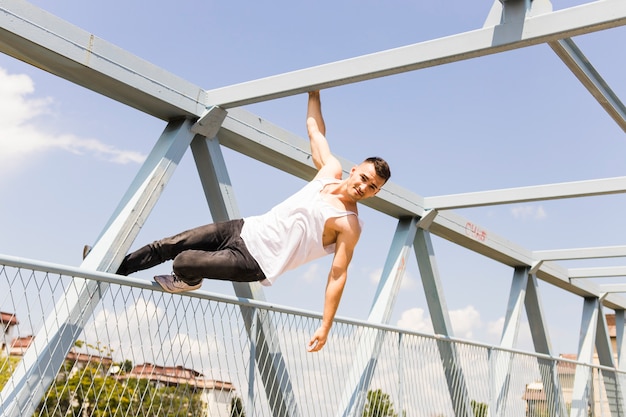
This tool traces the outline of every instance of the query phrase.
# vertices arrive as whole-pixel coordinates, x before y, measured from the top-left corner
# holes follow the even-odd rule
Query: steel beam
[[[577,360],[584,363],[593,363],[593,358],[600,305],[598,298],[593,298],[589,297],[584,299]],[[570,417],[584,417],[588,416],[588,407],[592,386],[592,379],[591,368],[584,366],[576,366],[572,394]]]
[[[175,117],[200,117],[205,109],[213,105],[229,108],[302,93],[311,89],[319,89],[348,84],[539,44],[620,26],[626,24],[626,6],[622,0],[604,0],[545,14],[532,15],[526,18],[520,30],[519,22],[505,23],[460,34],[261,79],[207,91],[159,68],[69,23],[22,0],[0,0],[0,51],[66,79],[164,120],[170,120]]]
[[[104,41],[21,0],[0,0],[0,51],[37,66],[76,83],[165,120],[183,115],[198,118],[205,114],[207,103],[203,90]],[[221,144],[284,171],[308,180],[314,175],[315,169],[310,161],[310,154],[305,141],[242,109],[231,109],[219,132]],[[434,234],[509,266],[533,265],[535,261],[531,252],[493,234],[473,223],[450,212],[438,214],[429,230]],[[619,0],[608,0],[532,17],[530,26],[545,34],[544,40],[561,38],[622,25],[626,22],[626,2]],[[388,182],[376,198],[367,200],[366,205],[393,217],[424,216],[423,197]],[[570,283],[566,270],[552,263],[542,263],[536,277],[581,296],[598,296],[598,287],[592,283]],[[484,37],[487,29],[494,37],[492,46],[485,49],[456,45],[471,50],[476,56],[499,52],[506,35],[501,33],[505,27],[477,30]],[[412,48],[429,50],[452,41],[445,38],[394,51],[393,54],[410,54]],[[626,300],[611,294],[604,301],[609,308],[626,308]],[[472,32],[453,38],[454,43],[470,42],[477,35]],[[523,37],[503,46],[518,47],[530,45],[529,39]],[[430,53],[440,58],[451,52],[436,49]],[[366,61],[386,58],[385,54],[362,58]],[[414,61],[423,63],[423,57],[412,57]],[[456,55],[456,59],[463,59],[466,55]]]
[[[445,337],[453,337],[453,331],[450,320],[449,313],[445,299],[430,233],[428,230],[417,228],[413,245],[418,264],[425,295],[433,327],[435,334],[441,335]],[[438,341],[438,348],[443,367],[454,412],[456,417],[471,417],[473,413],[469,399],[469,393],[464,372],[461,366],[455,343],[446,343]]]
[[[570,277],[576,279],[585,278],[618,277],[626,276],[626,266],[612,266],[608,267],[602,267],[580,268],[571,268],[568,270],[568,274]]]
[[[495,415],[507,415],[506,410],[504,407],[508,394],[509,382],[511,377],[512,361],[512,353],[509,351],[515,347],[519,333],[520,326],[527,286],[529,267],[515,268],[510,291],[500,343],[504,350],[494,352],[495,356],[491,359],[495,362],[494,367],[494,379],[493,383],[494,390],[493,397],[495,401]]]
[[[444,210],[474,207],[550,200],[568,198],[588,197],[602,195],[626,193],[626,177],[611,178],[551,184],[495,190],[440,196],[424,197],[424,206],[431,209]]]
[[[552,357],[553,354],[546,320],[543,311],[537,279],[534,274],[529,274],[526,290],[525,301],[526,311],[535,351]],[[538,358],[539,371],[541,375],[544,392],[550,406],[549,415],[560,416],[564,417],[568,415],[563,395],[562,385],[559,376],[559,362],[549,359]]]
[[[556,41],[548,42],[549,45],[579,80],[588,90],[605,110],[626,133],[626,108],[622,102],[595,69],[576,45],[573,40],[567,38]]]
[[[66,293],[34,339],[23,358],[23,366],[18,367],[0,395],[3,401],[0,407],[3,416],[14,417],[32,414],[62,365],[70,349],[81,333],[86,321],[108,290],[109,284],[74,277],[74,290]],[[106,272],[115,272],[129,249],[188,147],[194,135],[190,130],[193,123],[187,120],[180,120],[167,126],[143,165],[89,254],[83,262],[80,268]]]
[[[23,0],[0,0],[0,51],[67,80],[166,121],[181,117],[200,117],[207,107],[205,91],[199,87],[148,62],[74,25]]]
[[[426,68],[558,40],[626,24],[626,4],[621,0],[605,0],[553,12],[528,16],[522,23],[514,20],[497,25],[442,38],[313,67],[234,85],[206,91],[208,103],[226,108],[245,105],[301,93],[314,89],[323,89]]]
[[[616,369],[616,365],[611,342],[611,338],[609,333],[605,315],[602,306],[599,304],[599,311],[595,345],[599,364],[608,368],[601,371],[598,378],[602,377],[607,402],[611,411],[611,416],[624,416],[624,408],[621,385],[620,381],[616,372],[609,369],[611,368]]]
[[[257,371],[260,376],[273,416],[282,417],[294,417],[299,415],[290,376],[279,345],[276,330],[266,312],[241,306],[242,314],[252,349],[251,354],[256,359]],[[214,221],[223,221],[231,219],[240,218],[239,212],[230,180],[219,142],[217,138],[205,138],[197,135],[191,145],[194,158],[209,207]],[[266,301],[261,285],[257,282],[248,283],[232,282],[237,297]]]
[[[626,257],[626,245],[619,246],[612,246],[568,249],[552,250],[533,251],[533,256],[538,260],[564,260],[589,259],[619,257]]]

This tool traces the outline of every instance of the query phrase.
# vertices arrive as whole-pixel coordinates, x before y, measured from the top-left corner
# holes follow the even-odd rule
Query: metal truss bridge
[[[204,393],[205,415],[232,415],[233,385],[246,415],[299,416],[360,416],[377,403],[370,397],[379,388],[388,395],[398,416],[551,416],[624,415],[624,318],[626,283],[602,284],[602,277],[626,277],[626,267],[566,268],[560,261],[626,256],[626,246],[596,247],[541,251],[522,247],[455,213],[456,209],[523,202],[598,196],[626,192],[626,177],[600,179],[441,196],[424,197],[390,182],[365,205],[398,221],[367,321],[337,320],[329,347],[314,357],[293,346],[316,325],[320,315],[266,304],[262,288],[256,284],[234,284],[235,298],[204,293],[170,296],[146,281],[113,275],[187,150],[191,150],[214,221],[240,217],[222,151],[223,146],[306,181],[314,175],[307,141],[241,108],[246,105],[376,79],[546,43],[621,129],[626,130],[626,108],[571,38],[626,25],[626,1],[603,0],[554,11],[549,0],[495,0],[483,27],[467,32],[207,91],[22,0],[0,0],[0,51],[163,121],[167,124],[80,268],[0,256],[3,307],[29,302],[33,312],[27,319],[36,333],[15,364],[6,359],[2,369],[9,374],[0,394],[2,416],[51,415],[62,410],[60,395],[72,389],[66,363],[78,341],[89,335],[115,350],[122,349],[121,339],[132,339],[132,348],[121,353],[135,364],[143,361],[180,362],[189,375],[126,370],[131,375]],[[501,343],[496,347],[454,339],[432,242],[435,235],[511,268],[511,283]],[[538,286],[540,280],[579,297],[583,309],[577,358],[558,358],[552,350]],[[416,258],[435,334],[420,334],[388,325],[409,257]],[[123,381],[103,353],[90,356],[82,369],[97,368],[104,381]],[[514,347],[523,313],[528,317],[535,352],[519,352]],[[171,415],[174,402],[153,397],[151,413]],[[113,398],[94,396],[87,403],[103,403],[112,415],[139,415],[134,412],[112,411]],[[188,353],[198,349],[197,340],[216,349],[202,359]],[[213,318],[202,323],[186,318],[187,312]],[[79,391],[72,391],[67,404],[78,404]],[[217,406],[226,398],[231,402],[227,412]],[[206,368],[202,378],[189,370]],[[4,319],[5,331],[16,318]],[[121,388],[130,396],[129,382]]]

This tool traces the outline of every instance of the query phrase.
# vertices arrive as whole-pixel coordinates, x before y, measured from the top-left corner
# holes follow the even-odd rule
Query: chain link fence
[[[66,307],[67,294],[75,292],[84,279],[101,282],[101,302],[76,331],[70,347],[56,346],[65,356],[43,398],[28,397],[35,416],[248,416],[408,416],[433,417],[456,416],[554,416],[569,412],[576,367],[586,367],[593,375],[587,415],[610,416],[625,376],[616,370],[480,344],[412,332],[364,322],[337,319],[324,350],[308,354],[305,344],[320,322],[319,314],[200,291],[179,295],[168,294],[141,280],[0,256],[0,308],[3,327],[3,347],[0,359],[0,411],[17,391],[29,388],[18,384],[15,374],[25,370],[25,355],[28,349],[38,349],[33,339],[50,336],[41,330]],[[50,363],[37,363],[38,367],[54,366]]]

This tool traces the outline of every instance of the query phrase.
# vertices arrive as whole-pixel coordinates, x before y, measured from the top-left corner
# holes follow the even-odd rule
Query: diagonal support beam
[[[582,319],[580,327],[580,338],[578,350],[578,362],[593,364],[594,348],[598,349],[598,360],[607,364],[612,363],[613,361],[608,334],[604,317],[602,305],[599,298],[588,297],[584,299]],[[584,366],[577,366],[574,378],[574,387],[572,393],[572,398],[571,417],[587,417],[587,406],[594,400],[591,396],[592,384],[592,377],[591,368]],[[621,399],[613,398],[610,403],[613,412],[618,409],[622,410]],[[611,384],[610,378],[606,378],[605,383]],[[617,416],[623,414],[612,414]]]
[[[520,326],[528,279],[529,267],[515,268],[513,277],[511,287],[500,344],[505,350],[495,352],[494,364],[494,383],[495,415],[506,415],[506,400],[508,393],[509,381],[511,377],[512,361],[512,353],[509,351],[515,347],[519,333]]]
[[[414,249],[431,318],[435,334],[441,335],[445,337],[453,337],[453,332],[436,261],[434,250],[429,230],[417,228],[414,243]],[[474,415],[469,399],[469,393],[464,374],[455,344],[438,340],[438,348],[448,386],[448,390],[454,411],[456,417],[469,417]]]
[[[534,274],[529,274],[526,290],[525,303],[526,311],[535,351],[552,357],[553,353],[549,336],[548,327],[543,311],[538,284],[538,280]],[[561,416],[567,416],[566,403],[563,396],[563,391],[558,369],[559,362],[549,359],[538,358],[538,363],[543,385],[544,392],[551,407],[550,415]]]
[[[576,45],[572,39],[567,38],[548,43],[553,50],[605,110],[616,122],[626,133],[626,108],[623,103],[595,69]]]
[[[279,338],[268,313],[254,310],[248,307],[242,307],[242,314],[252,349],[251,355],[255,360],[273,416],[282,417],[294,417],[299,415],[290,376],[278,342]],[[207,139],[198,135],[191,144],[193,154],[210,210],[214,221],[223,221],[240,217],[234,194],[219,142],[217,138]],[[255,282],[251,283],[245,283],[233,282],[235,293],[239,297],[264,301],[265,297],[261,285]]]
[[[27,351],[23,358],[23,366],[18,367],[2,391],[2,415],[8,417],[16,417],[24,415],[32,415],[40,399],[54,380],[70,349],[81,333],[85,323],[108,289],[109,284],[78,278],[74,278],[70,289],[55,307],[55,314],[51,314]],[[191,122],[187,120],[180,120],[168,125],[127,191],[93,248],[82,264],[80,268],[106,272],[115,272],[162,192],[188,147],[194,135],[190,132]]]
[[[608,368],[616,369],[612,346],[605,315],[600,304],[599,309],[596,337],[596,349],[599,364]],[[624,416],[624,408],[621,385],[620,379],[615,371],[608,369],[604,369],[599,372],[603,380],[606,397],[612,416]]]

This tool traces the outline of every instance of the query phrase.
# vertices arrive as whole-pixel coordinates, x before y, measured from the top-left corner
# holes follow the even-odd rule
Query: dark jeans
[[[244,220],[238,219],[198,227],[167,238],[156,241],[126,255],[116,274],[126,275],[155,266],[169,260],[174,260],[173,265],[174,274],[182,280],[191,285],[201,282],[203,278],[244,282],[262,281],[265,276],[258,264],[248,251],[240,235]]]

